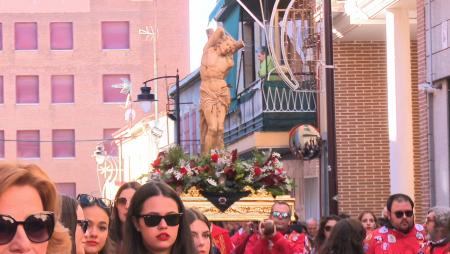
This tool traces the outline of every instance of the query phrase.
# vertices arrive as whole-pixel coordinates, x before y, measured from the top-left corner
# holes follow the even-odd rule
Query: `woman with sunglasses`
[[[352,219],[346,218],[348,219],[343,219],[336,223],[332,231],[330,236],[320,249],[319,254],[364,254],[363,243],[364,238],[365,240],[365,230],[362,225],[358,220]]]
[[[59,202],[55,186],[44,172],[36,165],[27,165],[0,163],[0,253],[4,254],[9,253],[32,253],[37,254],[54,253],[71,254],[71,245],[70,236],[68,232],[58,220],[60,215]]]
[[[324,244],[326,241],[330,236],[333,229],[337,222],[341,220],[341,217],[340,217],[336,215],[331,215],[323,217],[322,218],[319,225],[319,229],[317,235],[315,239],[315,245],[313,250],[312,253],[317,253]]]
[[[170,254],[187,254],[196,253],[193,243],[189,226],[187,220],[183,203],[175,191],[165,183],[157,181],[150,181],[137,190],[132,199],[129,208],[125,228],[125,232],[124,245],[122,253],[126,254],[130,253],[137,254],[151,253]]]
[[[112,244],[114,245],[113,249],[117,250],[117,253],[120,253],[120,250],[123,245],[123,233],[125,226],[126,217],[128,212],[128,209],[131,199],[136,191],[141,185],[137,182],[127,182],[122,185],[118,190],[115,197],[115,200],[112,212],[110,232],[110,239],[112,240]]]
[[[84,249],[86,254],[105,254],[109,253],[110,247],[108,239],[109,230],[111,205],[111,201],[107,199],[102,198],[98,198],[87,194],[79,194],[77,198],[83,210],[86,220],[88,220],[88,228],[85,234],[86,240]]]
[[[63,195],[61,195],[61,221],[64,226],[69,229],[70,234],[72,242],[72,254],[85,254],[84,245],[85,239],[84,235],[87,230],[88,226],[88,221],[84,217],[83,211],[81,207],[78,203],[76,199]]]

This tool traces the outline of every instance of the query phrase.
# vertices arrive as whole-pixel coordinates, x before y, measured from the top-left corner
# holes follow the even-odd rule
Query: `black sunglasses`
[[[77,197],[77,199],[80,203],[82,207],[85,206],[90,206],[94,204],[96,204],[103,208],[110,209],[112,205],[112,201],[108,199],[104,198],[98,198],[88,194],[79,194]]]
[[[125,206],[127,203],[128,202],[127,198],[123,197],[120,197],[116,199],[115,204],[118,205]]]
[[[143,217],[145,225],[148,227],[154,227],[160,224],[161,220],[164,219],[167,225],[170,226],[174,226],[179,225],[182,214],[183,213],[176,213],[172,214],[168,214],[164,216],[154,214],[140,215],[137,217],[139,218]]]
[[[272,211],[272,216],[280,219],[286,219],[290,217],[291,216],[290,213],[286,212],[282,212],[274,211],[273,213]]]
[[[53,212],[44,212],[40,213],[29,215],[24,221],[17,221],[12,217],[8,215],[0,215],[0,246],[9,243],[14,237],[16,233],[18,225],[22,225],[28,238],[31,242],[38,243],[42,243],[48,241],[51,237],[53,233],[55,225],[55,220]]]
[[[326,232],[330,232],[334,227],[335,226],[330,226],[328,225],[324,227],[324,229]]]
[[[403,218],[405,214],[407,218],[408,217],[412,217],[413,215],[413,211],[411,210],[407,210],[409,211],[398,211],[394,212],[395,216],[399,219]]]
[[[87,230],[89,225],[88,220],[77,220],[77,223],[81,228],[84,234],[85,233],[86,233]]]

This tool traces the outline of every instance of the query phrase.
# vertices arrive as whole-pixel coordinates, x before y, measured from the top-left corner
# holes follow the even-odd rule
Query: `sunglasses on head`
[[[273,213],[272,211],[272,216],[280,219],[286,219],[290,217],[290,213],[286,212],[282,212],[274,211]]]
[[[160,224],[160,223],[163,218],[164,220],[168,226],[174,226],[179,225],[182,214],[183,213],[175,213],[173,214],[168,214],[164,216],[159,215],[155,214],[140,215],[139,218],[143,217],[144,221],[144,222],[147,227],[154,227]]]
[[[90,206],[94,204],[96,204],[100,206],[101,207],[109,209],[111,208],[112,204],[111,200],[104,198],[98,198],[88,194],[79,194],[77,197],[77,199],[82,206]]]
[[[412,217],[413,215],[413,211],[411,210],[407,210],[409,211],[398,211],[394,212],[395,216],[399,219],[403,218],[406,214],[406,217]]]
[[[36,243],[42,243],[48,241],[51,237],[53,233],[55,225],[55,220],[53,212],[44,212],[40,213],[29,215],[24,221],[17,221],[12,217],[8,215],[0,215],[0,246],[9,243],[14,237],[16,233],[18,226],[22,225],[27,236],[30,241]]]
[[[126,205],[128,201],[127,198],[123,197],[120,197],[115,200],[115,204],[118,205],[124,206]]]
[[[77,220],[77,223],[81,228],[84,234],[85,233],[86,233],[87,230],[89,225],[88,220]]]

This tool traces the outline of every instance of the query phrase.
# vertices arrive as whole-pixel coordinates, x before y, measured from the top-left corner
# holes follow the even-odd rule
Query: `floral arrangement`
[[[196,186],[201,192],[218,193],[241,193],[246,191],[246,187],[250,187],[256,191],[265,190],[274,196],[286,194],[290,192],[292,188],[292,181],[287,175],[280,160],[281,156],[277,153],[271,153],[267,155],[260,151],[255,151],[252,160],[244,161],[238,158],[236,149],[230,152],[225,150],[212,150],[210,154],[197,157],[190,157],[186,156],[180,147],[171,147],[167,153],[160,154],[156,160],[151,165],[151,170],[152,178],[158,178],[164,181],[180,192],[187,192],[192,186]]]

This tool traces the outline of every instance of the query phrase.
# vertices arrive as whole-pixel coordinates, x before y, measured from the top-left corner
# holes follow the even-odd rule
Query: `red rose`
[[[218,154],[212,154],[211,156],[211,160],[216,163],[218,162],[219,156]]]
[[[263,173],[262,172],[261,168],[257,167],[255,167],[254,170],[254,174],[255,176],[259,176]]]
[[[152,163],[151,164],[153,168],[158,168],[159,167],[161,163],[161,159],[159,158],[158,158]]]
[[[184,167],[183,166],[180,170],[180,173],[184,175],[188,174],[187,173],[187,169]]]
[[[237,149],[234,149],[231,153],[231,161],[234,162],[237,160]]]

